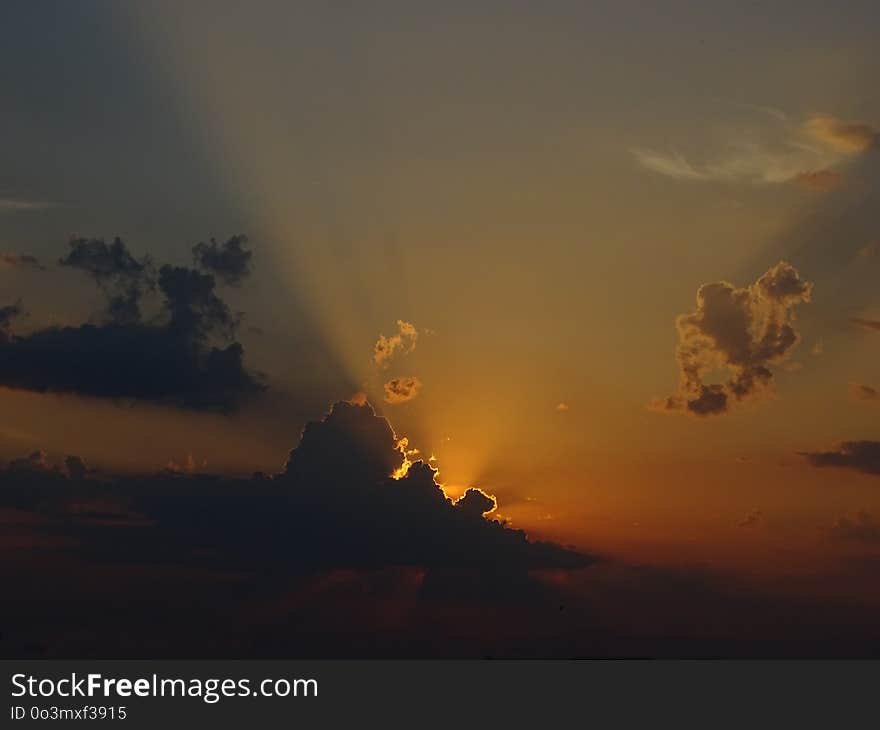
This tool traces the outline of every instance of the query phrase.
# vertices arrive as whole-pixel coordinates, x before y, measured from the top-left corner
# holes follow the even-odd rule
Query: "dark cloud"
[[[755,527],[763,518],[763,513],[759,510],[755,509],[751,511],[737,523],[737,527],[746,529]]]
[[[469,488],[454,504],[459,509],[466,513],[480,517],[495,510],[497,505],[495,497],[487,494],[478,488]]]
[[[773,375],[771,367],[782,362],[800,340],[793,326],[793,308],[798,304],[810,301],[812,284],[802,280],[796,269],[785,261],[781,261],[744,289],[725,282],[706,284],[698,289],[696,311],[679,316],[676,322],[679,336],[677,355],[681,376],[678,392],[656,404],[660,409],[684,412],[699,416],[726,413],[733,402],[757,397],[771,386]],[[728,379],[722,383],[705,382],[716,371],[727,371]]]
[[[24,314],[21,305],[21,301],[16,303],[0,307],[0,343],[7,337],[13,321]]]
[[[58,469],[51,464],[45,451],[41,450],[36,450],[24,457],[13,459],[6,466],[5,470],[8,475],[37,474],[58,474]]]
[[[152,322],[141,321],[140,298],[155,285],[149,259],[136,260],[119,238],[109,245],[100,239],[76,239],[70,240],[71,251],[60,264],[88,272],[108,295],[108,323],[46,328],[21,336],[9,333],[9,321],[20,312],[20,305],[2,309],[0,325],[7,334],[0,341],[0,386],[39,392],[57,392],[104,398],[141,400],[193,409],[230,410],[265,389],[261,377],[244,368],[244,348],[233,339],[239,319],[217,295],[213,276],[185,267],[165,265],[159,269],[157,283],[163,298],[161,315]]]
[[[864,511],[860,511],[852,517],[844,515],[837,518],[830,529],[830,533],[833,538],[848,542],[871,543],[880,543],[880,527],[870,514]]]
[[[815,467],[828,467],[849,468],[869,474],[880,475],[880,442],[867,440],[842,442],[834,451],[820,452],[798,452],[803,456]]]
[[[212,276],[186,267],[163,265],[159,272],[159,287],[165,296],[165,306],[170,317],[168,327],[171,332],[186,339],[202,341],[214,334],[226,339],[234,337],[239,321],[223,300],[215,294],[215,281]]]
[[[69,478],[76,480],[83,479],[88,475],[90,471],[86,463],[81,457],[74,455],[67,455],[64,461],[65,470]]]
[[[70,252],[59,260],[59,265],[81,270],[90,275],[105,294],[107,301],[106,315],[110,321],[123,324],[140,322],[141,318],[141,298],[154,288],[154,275],[149,257],[138,260],[131,254],[123,241],[117,236],[109,246],[103,239],[91,239],[72,237],[69,242]]]
[[[395,377],[384,384],[384,402],[391,404],[400,404],[414,399],[418,394],[422,385],[421,381],[417,376]]]
[[[238,285],[249,275],[252,256],[252,252],[245,248],[249,239],[243,235],[235,235],[222,244],[218,244],[216,240],[212,238],[208,243],[201,242],[195,245],[192,250],[194,264],[198,267],[217,275],[227,285]]]
[[[0,252],[0,269],[9,268],[30,268],[39,271],[45,271],[45,268],[36,257],[26,254],[19,254],[11,252]]]

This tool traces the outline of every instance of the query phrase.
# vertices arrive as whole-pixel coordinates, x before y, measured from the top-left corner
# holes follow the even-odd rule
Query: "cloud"
[[[679,151],[664,152],[641,147],[631,149],[632,154],[641,166],[651,171],[679,181],[733,183],[762,185],[794,182],[818,191],[827,191],[840,182],[841,174],[836,168],[854,157],[878,146],[878,131],[863,122],[846,122],[826,114],[811,115],[798,124],[782,113],[760,114],[760,121],[736,126],[736,132],[728,135],[720,152],[700,163],[694,163]]]
[[[9,321],[20,312],[20,304],[6,309],[6,337],[0,340],[0,386],[38,392],[69,393],[101,398],[141,400],[191,409],[229,411],[265,389],[261,376],[244,368],[244,348],[233,339],[238,319],[216,294],[213,276],[185,267],[165,265],[158,270],[157,286],[163,297],[161,314],[153,321],[143,322],[140,307],[142,296],[156,287],[149,259],[135,259],[120,239],[107,246],[102,239],[71,239],[71,250],[60,265],[86,271],[108,297],[106,324],[43,328],[22,337],[9,332]]]
[[[814,114],[805,123],[805,129],[813,137],[846,154],[857,154],[876,147],[880,144],[880,132],[872,126],[862,122],[849,122],[838,119],[831,115],[825,114]]]
[[[690,181],[702,181],[712,179],[709,173],[697,169],[680,154],[675,152],[666,154],[642,148],[635,148],[630,151],[641,165],[652,171],[677,180]]]
[[[457,500],[454,503],[456,507],[466,513],[474,515],[476,517],[481,517],[495,510],[497,506],[497,501],[495,497],[487,494],[480,489],[472,487],[466,490],[464,494]]]
[[[875,388],[866,384],[856,383],[850,383],[850,393],[853,398],[862,401],[876,401],[880,396],[880,392]]]
[[[19,254],[11,252],[0,252],[0,269],[21,268],[30,268],[39,271],[45,271],[45,268],[36,257],[26,254]]]
[[[795,306],[810,301],[812,284],[802,280],[796,268],[781,260],[754,283],[741,289],[725,281],[702,285],[698,290],[696,311],[678,316],[676,323],[679,339],[676,355],[680,370],[680,384],[677,393],[653,404],[661,410],[684,412],[699,416],[722,414],[729,410],[733,402],[755,398],[770,389],[773,378],[772,366],[780,364],[799,342],[799,336],[793,327]],[[730,376],[725,382],[706,382],[718,370]]]
[[[7,198],[0,198],[0,212],[33,212],[42,210],[53,207],[53,204],[46,201]]]
[[[245,248],[249,239],[243,235],[235,235],[222,244],[218,244],[216,240],[212,238],[208,243],[201,242],[195,245],[192,249],[194,264],[198,267],[217,275],[227,285],[238,285],[249,275],[252,256],[252,252]]]
[[[50,463],[46,452],[42,450],[36,450],[24,457],[13,459],[6,466],[5,470],[7,475],[18,474],[54,474],[58,473],[58,469]]]
[[[418,338],[418,332],[413,324],[402,320],[397,320],[398,332],[390,337],[380,335],[374,346],[373,355],[373,363],[381,369],[386,369],[397,352],[404,354],[410,353],[415,349]]]
[[[880,330],[880,321],[871,319],[861,318],[851,318],[849,321],[865,329],[875,331]]]
[[[152,266],[149,258],[138,260],[128,250],[124,242],[117,236],[109,246],[103,239],[91,239],[72,237],[69,241],[70,252],[58,261],[60,266],[81,270],[92,277],[107,298],[106,314],[109,320],[118,323],[135,323],[141,320],[140,302],[145,293],[154,289]]]
[[[225,570],[273,571],[287,579],[333,569],[363,569],[404,566],[478,576],[506,576],[526,581],[531,570],[582,567],[593,562],[591,557],[553,544],[529,540],[525,533],[481,516],[494,506],[494,499],[476,490],[454,505],[437,482],[438,470],[418,460],[399,479],[391,476],[405,462],[405,440],[397,437],[387,420],[376,415],[371,406],[338,402],[323,419],[308,423],[281,473],[266,478],[230,479],[187,473],[126,478],[104,475],[101,480],[79,480],[76,491],[40,489],[34,478],[57,479],[64,477],[40,452],[14,465],[24,475],[14,480],[4,476],[0,498],[53,515],[65,512],[55,529],[86,544],[90,555],[100,555],[106,560],[126,559],[147,565],[178,564],[198,552],[202,570],[206,564]],[[57,504],[112,498],[157,527],[156,532],[88,531]]]
[[[20,301],[13,304],[0,306],[0,342],[4,342],[4,339],[8,339],[10,329],[13,321],[24,314]]]
[[[852,517],[844,515],[837,518],[830,529],[830,533],[832,537],[841,541],[867,543],[880,543],[880,527],[870,514],[864,511],[859,511]]]
[[[390,380],[384,384],[384,402],[391,404],[400,404],[414,399],[418,394],[423,384],[418,377],[412,376],[407,377],[397,377]]]
[[[827,467],[848,468],[874,475],[880,475],[880,442],[867,440],[841,442],[835,450],[823,452],[797,452],[808,460],[810,464],[816,467]]]
[[[65,457],[64,464],[65,470],[69,478],[75,480],[84,479],[91,471],[85,461],[80,457],[76,455],[69,455]]]
[[[528,541],[525,534],[481,517],[495,508],[495,499],[478,489],[470,489],[457,503],[450,502],[437,482],[438,471],[427,462],[417,461],[402,469],[407,462],[407,440],[397,437],[387,420],[376,415],[370,404],[359,405],[345,401],[336,403],[324,419],[306,424],[299,445],[291,451],[284,470],[272,480],[287,496],[290,508],[308,516],[308,522],[299,519],[299,529],[310,535],[320,535],[324,553],[329,553],[339,566],[368,559],[377,564],[413,564],[427,567],[490,568],[497,571],[512,569],[587,564],[588,558],[555,546]],[[311,552],[322,553],[313,546]]]
[[[827,170],[803,171],[794,176],[793,181],[810,189],[819,192],[825,192],[837,186],[842,181],[842,173],[835,171]]]
[[[737,523],[737,527],[745,529],[749,529],[754,527],[763,519],[763,513],[759,510],[755,509],[751,511],[742,519]]]
[[[556,405],[555,410],[558,412],[566,412],[570,410],[570,408],[566,403],[562,402],[561,402]]]

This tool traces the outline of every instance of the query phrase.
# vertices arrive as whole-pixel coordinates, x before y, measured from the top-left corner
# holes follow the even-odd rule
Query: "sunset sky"
[[[43,448],[54,464],[74,453],[105,473],[154,473],[170,463],[229,476],[279,472],[306,422],[361,392],[424,459],[433,454],[448,495],[457,497],[472,485],[498,497],[497,515],[536,536],[645,563],[704,564],[755,580],[790,578],[793,589],[880,600],[859,566],[880,556],[880,122],[875,2],[822,3],[616,2],[264,2],[49,3],[5,2],[0,13],[0,72],[5,99],[0,127],[0,307],[22,303],[8,330],[21,338],[55,325],[101,324],[105,302],[99,280],[58,262],[71,253],[71,238],[122,240],[134,259],[191,267],[195,244],[247,235],[251,275],[216,287],[231,311],[244,313],[237,332],[247,371],[264,374],[265,389],[224,412],[141,398],[109,398],[1,384],[0,452],[4,462]],[[695,413],[691,387],[703,387],[712,412]],[[154,292],[144,299],[145,318],[161,310]]]

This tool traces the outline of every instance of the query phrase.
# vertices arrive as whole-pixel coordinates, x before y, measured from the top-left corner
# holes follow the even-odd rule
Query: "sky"
[[[322,418],[333,402],[366,398],[422,458],[434,457],[446,494],[455,499],[472,486],[498,498],[495,515],[531,535],[643,563],[703,565],[767,583],[786,579],[796,590],[875,600],[855,562],[880,556],[880,299],[876,283],[880,270],[880,96],[877,91],[876,4],[671,2],[655,7],[633,2],[456,2],[62,3],[6,2],[0,12],[0,73],[6,101],[0,125],[0,307],[22,304],[3,332],[18,343],[56,328],[117,325],[109,303],[131,284],[142,288],[143,323],[171,317],[152,337],[178,336],[202,354],[240,342],[243,354],[225,394],[83,386],[77,349],[49,364],[0,378],[0,458],[8,461],[42,449],[55,464],[74,453],[105,474],[152,473],[168,466],[232,476],[281,471],[306,422]],[[203,301],[175,294],[172,267],[194,267],[215,282]],[[97,270],[94,263],[119,236],[129,269]],[[242,234],[251,258],[228,279],[230,242]],[[142,366],[123,357],[101,377],[105,384]],[[222,345],[217,313],[238,323]],[[140,376],[151,382],[166,372],[153,363]]]

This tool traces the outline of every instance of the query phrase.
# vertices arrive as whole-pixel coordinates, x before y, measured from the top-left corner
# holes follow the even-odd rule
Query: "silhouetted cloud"
[[[403,320],[397,320],[398,332],[390,337],[380,335],[374,346],[373,357],[373,363],[381,369],[387,368],[396,353],[406,354],[411,352],[415,349],[418,337],[418,332],[414,325]]]
[[[9,332],[9,322],[22,311],[19,304],[0,310],[0,326],[6,333],[0,341],[0,385],[29,391],[70,393],[101,398],[129,398],[194,409],[229,410],[265,389],[261,377],[245,369],[243,347],[233,339],[239,319],[216,294],[213,276],[185,267],[164,265],[158,271],[158,287],[163,296],[161,316],[154,321],[142,322],[140,304],[142,296],[156,287],[149,258],[137,260],[118,237],[109,245],[100,239],[73,238],[70,242],[70,252],[59,264],[81,270],[91,275],[108,297],[107,324],[45,328],[20,337]]]
[[[751,511],[737,523],[737,527],[747,529],[755,527],[761,520],[763,516],[762,511],[755,509]]]
[[[810,301],[812,284],[802,280],[796,269],[785,261],[781,261],[761,276],[754,284],[740,288],[724,281],[701,286],[697,294],[697,307],[694,312],[677,317],[679,341],[676,356],[682,373],[678,392],[654,404],[662,410],[687,412],[698,417],[728,412],[732,402],[755,397],[771,386],[773,375],[770,367],[782,362],[800,340],[793,326],[795,305]],[[717,370],[726,370],[730,377],[725,383],[707,383],[705,379]]]
[[[45,268],[36,257],[26,254],[19,254],[11,252],[0,252],[0,269],[11,268],[30,268],[39,271],[45,271]]]
[[[49,460],[46,452],[42,450],[36,450],[24,457],[14,459],[8,462],[5,469],[8,474],[35,474],[58,473],[57,468],[52,465]]]
[[[837,449],[824,452],[798,452],[803,456],[815,467],[830,467],[849,468],[866,473],[876,475],[880,474],[880,442],[867,440],[847,441],[840,443]]]
[[[198,267],[217,275],[227,285],[238,285],[249,275],[252,256],[252,252],[245,248],[249,239],[243,235],[235,235],[222,244],[218,244],[212,237],[208,243],[200,242],[192,248],[194,264]]]
[[[117,236],[109,246],[103,239],[91,239],[72,237],[69,242],[70,250],[67,256],[59,259],[59,265],[81,270],[92,276],[107,298],[107,315],[110,321],[122,324],[139,322],[141,318],[140,302],[143,295],[154,288],[152,268],[149,258],[138,260],[128,250],[124,242]]]
[[[86,477],[90,471],[86,463],[81,457],[74,455],[67,455],[64,461],[65,470],[69,478],[76,480],[82,479]]]
[[[13,321],[23,315],[23,312],[20,301],[16,303],[0,307],[0,341],[3,341],[8,335],[9,330]]]
[[[423,384],[418,377],[412,376],[406,377],[396,377],[385,383],[383,387],[384,391],[384,402],[391,404],[400,404],[414,399],[418,394]]]
[[[497,502],[495,497],[487,494],[478,488],[469,488],[465,492],[454,504],[459,509],[466,513],[474,515],[476,517],[480,517],[495,510],[497,506]]]
[[[872,543],[880,543],[880,527],[870,514],[864,511],[859,511],[852,517],[844,515],[837,518],[830,529],[830,533],[833,538],[849,542]]]

